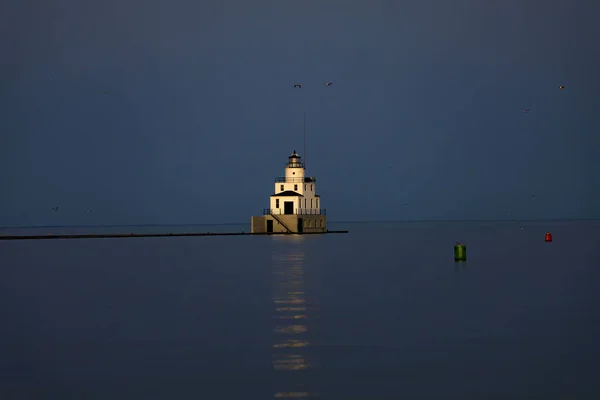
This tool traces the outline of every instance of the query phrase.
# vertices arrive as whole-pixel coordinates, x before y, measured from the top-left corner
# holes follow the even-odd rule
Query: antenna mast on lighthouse
[[[304,168],[306,168],[306,111],[304,111],[304,155],[303,153],[304,159]]]

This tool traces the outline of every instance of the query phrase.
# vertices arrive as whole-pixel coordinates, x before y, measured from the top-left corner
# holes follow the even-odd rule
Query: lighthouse
[[[270,197],[269,208],[263,210],[263,216],[252,216],[251,221],[251,232],[256,233],[285,233],[326,232],[326,210],[321,208],[320,196],[316,192],[316,178],[305,176],[305,166],[300,155],[294,150],[285,166],[284,176],[275,178],[273,193]]]

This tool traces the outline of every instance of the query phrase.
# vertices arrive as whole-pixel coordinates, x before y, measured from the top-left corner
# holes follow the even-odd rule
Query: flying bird
[[[57,210],[58,212],[59,206],[51,208],[56,212]]]
[[[523,108],[523,113],[527,113],[531,110],[528,108],[524,109]]]
[[[560,86],[559,87],[560,90],[564,90],[565,88],[566,87],[562,85]]]
[[[301,84],[294,84],[294,88],[301,88],[302,87]]]
[[[326,86],[330,86],[334,83],[332,82],[328,82],[323,84]]]
[[[88,213],[92,212],[90,211],[92,210],[88,208],[86,211]]]

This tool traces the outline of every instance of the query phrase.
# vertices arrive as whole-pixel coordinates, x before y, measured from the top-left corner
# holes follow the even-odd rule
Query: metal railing
[[[283,207],[278,209],[263,209],[263,215],[272,215],[270,214],[279,215],[326,215],[326,209],[294,209],[294,214],[285,214]]]
[[[302,178],[296,177],[276,177],[275,180],[276,183],[311,183],[316,182],[316,178],[314,177],[306,177]]]
[[[295,210],[297,215],[326,215],[326,209],[297,209]]]

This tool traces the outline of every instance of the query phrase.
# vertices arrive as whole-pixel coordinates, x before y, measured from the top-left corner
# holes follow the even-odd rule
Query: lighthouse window
[[[319,204],[318,199],[315,200],[316,204],[316,207],[314,207],[318,209],[319,208]]]
[[[311,189],[309,190],[313,191],[313,185],[311,185]]]
[[[304,186],[304,191],[306,191],[306,183]]]
[[[279,199],[276,199],[276,207],[278,210],[279,206]]]
[[[304,208],[306,208],[306,197],[304,200]]]
[[[311,197],[311,202],[310,205],[311,203],[310,207],[313,208],[313,200]]]
[[[280,189],[283,193],[283,185],[280,185],[279,187],[279,191]]]
[[[298,186],[296,183],[294,186],[294,191],[297,191],[298,190]]]

